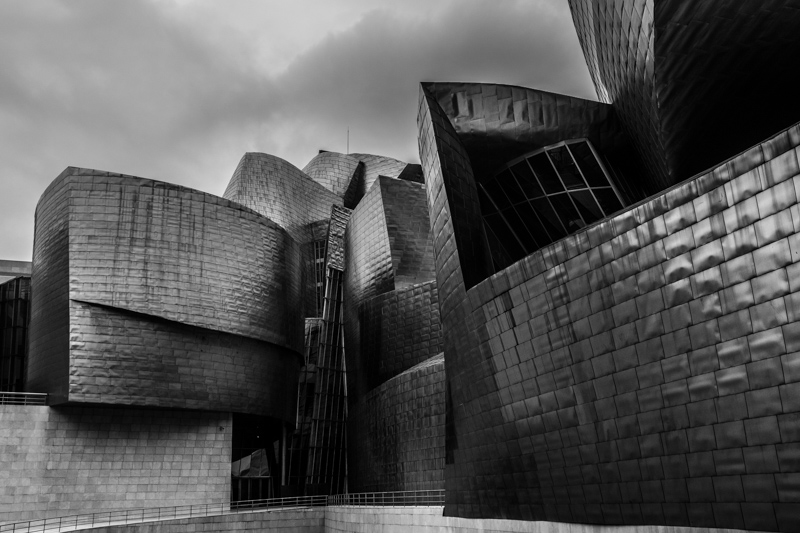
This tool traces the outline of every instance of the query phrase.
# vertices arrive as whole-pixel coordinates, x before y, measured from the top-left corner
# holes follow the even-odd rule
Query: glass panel
[[[510,225],[517,237],[525,248],[525,252],[533,252],[537,247],[535,241],[528,232],[525,222],[516,210],[516,208],[503,210],[502,214]]]
[[[498,181],[494,178],[493,178],[482,184],[486,193],[494,202],[498,207],[500,209],[509,205],[509,203]]]
[[[484,227],[488,244],[490,250],[495,271],[501,270],[508,266],[512,261],[507,251],[501,245],[491,226],[484,220]]]
[[[564,225],[569,233],[573,233],[585,225],[569,198],[568,194],[561,194],[559,195],[554,195],[549,198],[554,208],[560,217]]]
[[[517,240],[513,235],[500,214],[484,216],[484,219],[490,227],[502,246],[511,257],[522,257],[524,252]]]
[[[524,194],[511,173],[507,168],[498,174],[495,179],[503,189],[509,199],[512,203],[520,201],[524,198]]]
[[[581,189],[587,187],[576,166],[565,146],[561,146],[547,151],[563,182],[567,189]]]
[[[525,193],[528,199],[532,199],[540,197],[544,194],[536,179],[526,161],[524,160],[511,167],[511,170]]]
[[[609,187],[607,188],[593,189],[594,194],[598,201],[606,216],[607,216],[623,208],[613,190]]]
[[[556,240],[567,235],[561,224],[557,216],[547,199],[543,198],[531,201],[532,205],[550,236],[552,240]]]
[[[516,209],[523,221],[528,231],[532,236],[535,242],[535,248],[537,249],[551,241],[546,231],[540,223],[532,206],[526,201],[515,206]]]
[[[563,186],[560,181],[545,153],[543,152],[529,158],[528,160],[532,168],[539,180],[546,193],[554,193],[564,191]]]
[[[581,170],[590,186],[608,186],[609,184],[590,148],[586,142],[581,142],[569,145],[569,149],[575,157]]]
[[[478,187],[478,192],[481,209],[481,213],[484,215],[492,214],[498,211],[497,210],[494,205],[489,199],[482,187]]]
[[[589,224],[604,217],[603,213],[593,197],[590,191],[578,191],[570,193],[574,202],[583,218],[586,223]]]
[[[530,253],[538,248],[536,241],[528,230],[528,216],[533,213],[529,212],[525,212],[524,207],[521,211],[520,207],[525,206],[530,208],[527,201],[514,206],[513,212],[509,213],[503,212],[503,213],[519,239],[521,240],[526,252]]]

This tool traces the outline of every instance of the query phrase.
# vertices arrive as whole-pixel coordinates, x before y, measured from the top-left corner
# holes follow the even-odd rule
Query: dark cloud
[[[30,259],[35,204],[46,185],[67,165],[110,170],[174,182],[220,194],[244,151],[263,151],[283,157],[302,167],[320,148],[345,151],[346,127],[350,127],[351,151],[378,153],[411,161],[417,160],[415,124],[419,80],[491,81],[529,86],[587,97],[593,96],[566,3],[461,0],[438,5],[431,13],[401,11],[403,6],[377,9],[351,21],[346,30],[331,29],[277,74],[252,60],[252,50],[244,50],[245,36],[237,35],[226,45],[219,33],[208,39],[195,20],[182,20],[180,10],[168,12],[149,2],[50,2],[4,3],[0,9],[0,161],[4,162],[0,194],[0,259]],[[347,8],[357,12],[354,1]]]

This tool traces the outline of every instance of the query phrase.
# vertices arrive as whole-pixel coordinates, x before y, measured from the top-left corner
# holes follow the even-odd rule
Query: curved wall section
[[[320,152],[301,170],[310,178],[343,199],[350,186],[353,179],[357,177],[356,171],[359,165],[359,160],[349,155],[333,152]]]
[[[798,522],[800,382],[800,188],[799,124],[710,171],[535,253],[470,289],[464,307],[477,328],[479,358],[458,361],[474,378],[466,395],[453,387],[455,446],[447,445],[457,467],[447,470],[447,514],[609,524],[646,524],[795,532]],[[459,349],[445,333],[449,381],[451,353]],[[490,457],[501,457],[495,473],[485,467]],[[455,334],[470,335],[463,325]]]
[[[361,384],[354,394],[358,397],[358,392],[368,391],[389,379],[442,351],[442,343],[438,304],[438,293],[435,280],[378,295],[364,302],[358,309],[358,316],[360,335],[358,352],[360,356],[357,361],[353,356],[348,367],[348,373],[359,374]]]
[[[428,490],[444,488],[444,443],[445,387],[444,357],[439,354],[398,375],[372,391],[349,411],[349,489],[354,492]]]
[[[293,382],[299,368],[303,340],[299,247],[279,225],[233,202],[183,187],[127,176],[70,168],[46,192],[37,208],[32,309],[32,340],[28,370],[28,390],[52,393],[57,402],[111,403],[252,412],[291,420],[291,410],[279,396],[295,394],[281,383],[282,378]],[[261,383],[255,376],[268,378]]]
[[[643,198],[643,190],[654,192],[664,188],[648,181],[641,171],[642,167],[611,105],[589,100],[522,87],[495,84],[434,82],[421,84],[430,98],[436,102],[468,154],[475,179],[481,183],[507,162],[531,151],[569,139],[588,138],[609,161],[613,167],[630,179],[622,184],[631,198]]]
[[[383,381],[440,351],[438,347],[432,352],[432,343],[437,345],[439,332],[438,313],[421,307],[435,302],[435,283],[430,283],[435,275],[432,243],[424,185],[381,176],[353,212],[347,227],[346,239],[345,298],[345,341],[348,364],[348,394],[351,399],[359,397]],[[396,359],[396,351],[404,341],[389,329],[401,327],[405,323],[415,325],[402,331],[409,334],[409,344],[402,349],[408,353],[382,371],[378,369],[383,363],[383,358]]]
[[[800,21],[796,3],[791,0],[778,0],[768,3],[757,0],[741,0],[731,4],[714,0],[687,3],[682,0],[625,0],[611,3],[597,0],[568,0],[575,25],[599,98],[614,104],[648,166],[649,173],[665,187],[707,168],[800,119],[800,105],[795,95],[798,75],[793,65],[800,50],[800,42],[792,37]]]
[[[408,165],[406,162],[383,156],[368,154],[354,153],[349,156],[357,159],[365,164],[365,171],[363,187],[364,194],[369,191],[379,176],[384,176],[392,178],[399,178]]]
[[[313,222],[329,219],[332,204],[341,206],[343,199],[313,180],[302,171],[287,161],[272,155],[260,153],[246,153],[240,161],[225,191],[223,197],[243,205],[279,224],[298,242],[304,243],[309,240],[303,227]]]

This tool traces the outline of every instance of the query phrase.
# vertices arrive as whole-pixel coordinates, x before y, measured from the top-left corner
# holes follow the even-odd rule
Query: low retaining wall
[[[536,522],[494,519],[468,519],[442,516],[443,510],[442,506],[419,507],[393,507],[332,506],[325,507],[268,511],[147,523],[135,525],[104,527],[84,531],[95,533],[186,533],[206,531],[242,531],[253,530],[275,532],[310,533],[398,533],[402,532],[425,533],[659,533],[747,533],[742,530],[664,526],[604,526],[540,521]]]

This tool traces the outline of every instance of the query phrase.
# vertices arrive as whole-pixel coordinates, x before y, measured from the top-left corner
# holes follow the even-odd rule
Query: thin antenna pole
[[[349,125],[347,128],[347,152],[346,152],[349,156]]]

